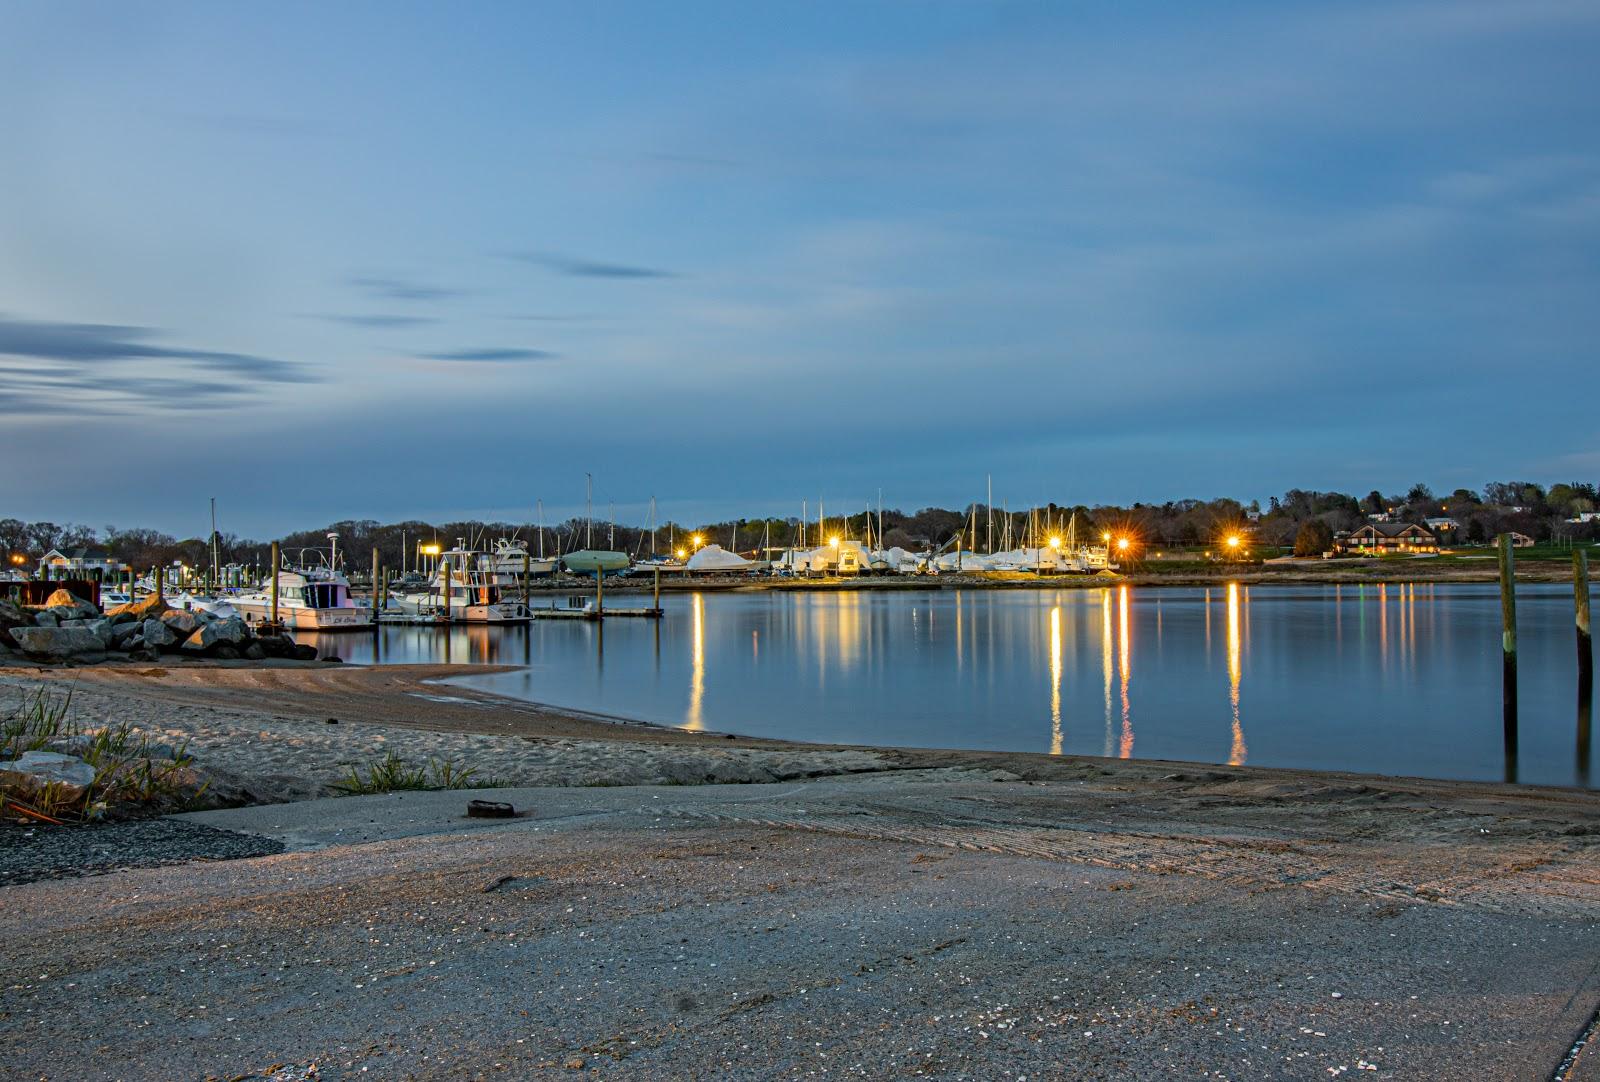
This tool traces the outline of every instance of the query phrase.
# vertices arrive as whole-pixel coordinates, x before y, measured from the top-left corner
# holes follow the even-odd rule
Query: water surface
[[[467,678],[473,686],[526,700],[677,726],[818,741],[1154,758],[1540,783],[1588,786],[1593,751],[1580,748],[1571,591],[1561,586],[1520,587],[1520,755],[1509,771],[1502,745],[1499,599],[1494,585],[1360,585],[893,592],[765,592],[668,595],[664,620],[539,621],[528,627],[384,628],[376,634],[297,636],[350,660],[488,662],[525,665],[525,670]]]

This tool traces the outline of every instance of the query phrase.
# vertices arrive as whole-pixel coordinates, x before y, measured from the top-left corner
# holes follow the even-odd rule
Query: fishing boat
[[[458,540],[458,546],[438,556],[439,562],[423,589],[391,594],[390,611],[409,616],[433,616],[447,621],[480,624],[499,624],[519,622],[528,619],[528,611],[520,600],[506,598],[490,561]]]
[[[288,628],[319,631],[354,630],[373,627],[371,608],[358,605],[351,595],[348,582],[342,574],[330,568],[278,569],[276,576],[278,595],[277,614],[279,622]],[[230,598],[231,607],[249,622],[260,623],[270,621],[272,614],[271,582],[256,590]]]

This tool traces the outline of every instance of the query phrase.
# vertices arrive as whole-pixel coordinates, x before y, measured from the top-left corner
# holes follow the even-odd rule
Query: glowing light
[[[1236,535],[1229,535],[1226,539],[1227,546],[1231,549],[1237,550],[1241,543],[1240,536]]]
[[[1054,537],[1049,538],[1048,543],[1049,547],[1053,549],[1059,549],[1061,545],[1061,538],[1053,536]]]
[[[840,539],[838,536],[834,536],[829,539],[830,546],[837,548],[840,544]]]
[[[696,549],[702,546],[704,542],[702,535],[697,533],[692,536],[691,540],[693,545]]]
[[[679,560],[683,559],[686,555],[686,550],[681,547],[676,550],[676,555]]]
[[[1118,539],[1117,546],[1120,551],[1127,551],[1130,546],[1130,540],[1125,537]]]
[[[433,556],[439,555],[441,549],[437,543],[427,544],[422,546],[421,550],[423,554]]]
[[[1104,531],[1101,536],[1103,541],[1109,544],[1112,536],[1110,531]]]

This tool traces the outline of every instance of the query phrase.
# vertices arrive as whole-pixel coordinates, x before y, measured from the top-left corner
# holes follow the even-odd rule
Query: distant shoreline
[[[689,578],[677,575],[661,577],[662,593],[741,591],[910,591],[1041,589],[1096,589],[1114,586],[1177,587],[1291,584],[1295,585],[1432,584],[1485,584],[1499,581],[1495,562],[1490,558],[1480,569],[1455,562],[1430,566],[1431,561],[1355,561],[1325,566],[1308,561],[1302,565],[1218,565],[1215,570],[1198,571],[1188,567],[1162,571],[1147,567],[1120,575],[1036,575],[1025,573],[943,574],[936,576],[878,576],[799,578]],[[1571,568],[1557,561],[1529,562],[1518,566],[1516,576],[1518,583],[1570,583]],[[574,579],[533,584],[528,591],[534,598],[593,593],[593,579]],[[605,584],[605,594],[649,594],[655,587],[650,578],[609,578]],[[503,587],[512,597],[520,594],[520,587]]]

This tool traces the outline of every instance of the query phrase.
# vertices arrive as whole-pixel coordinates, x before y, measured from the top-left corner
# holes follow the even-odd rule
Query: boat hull
[[[280,602],[278,613],[279,623],[288,628],[304,630],[330,631],[371,629],[374,625],[370,609],[347,607],[323,609],[286,605]],[[270,617],[270,602],[260,603],[239,599],[231,603],[238,613],[251,623],[266,622]]]

